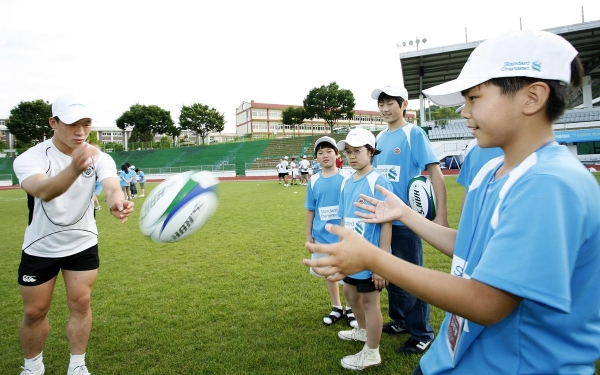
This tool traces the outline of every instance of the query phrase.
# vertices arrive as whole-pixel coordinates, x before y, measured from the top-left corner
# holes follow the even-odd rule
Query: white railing
[[[13,184],[12,175],[10,174],[3,174],[1,175],[0,176],[0,186],[12,186]]]
[[[162,180],[174,174],[190,171],[209,171],[216,177],[235,177],[236,175],[235,164],[224,164],[220,165],[209,165],[189,166],[173,167],[151,168],[143,169],[146,179],[151,180]]]

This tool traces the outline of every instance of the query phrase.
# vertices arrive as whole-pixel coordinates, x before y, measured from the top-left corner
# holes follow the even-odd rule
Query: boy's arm
[[[431,180],[436,198],[436,216],[433,221],[438,224],[446,227],[450,227],[447,218],[447,205],[446,188],[444,176],[438,163],[432,163],[427,165],[427,170]]]
[[[315,215],[315,211],[309,210],[307,210],[306,219],[306,242],[314,243],[314,239],[312,236],[312,231],[313,223]]]
[[[134,203],[126,200],[125,198],[118,179],[115,177],[108,177],[100,181],[105,192],[107,202],[110,211],[113,216],[120,219],[122,223],[125,223],[133,211]]]
[[[71,164],[56,175],[49,178],[45,173],[35,174],[25,179],[21,184],[22,189],[26,191],[27,193],[44,201],[50,201],[66,192],[77,179],[92,163],[91,157],[96,155],[99,151],[94,147],[88,147],[87,142],[73,150]]]
[[[379,248],[385,252],[389,252],[391,247],[392,229],[392,224],[389,222],[381,224],[381,229],[379,241]],[[382,289],[390,283],[386,279],[373,271],[372,279],[377,289]]]
[[[329,280],[341,280],[347,275],[357,272],[363,269],[368,269],[380,275],[407,292],[424,301],[481,325],[492,325],[508,316],[521,302],[521,298],[473,279],[468,279],[414,265],[383,251],[371,244],[358,234],[341,227],[328,225],[326,229],[340,237],[340,242],[328,245],[322,244],[305,244],[310,252],[328,253],[329,257],[313,260],[304,259],[303,263],[311,267],[321,274],[330,275]],[[316,267],[329,267],[322,269]]]
[[[375,198],[361,194],[361,197],[368,203],[354,203],[355,206],[369,212],[356,211],[357,216],[361,217],[363,222],[372,223],[378,223],[391,222],[395,220],[400,221],[408,227],[419,236],[441,252],[450,257],[454,256],[453,255],[457,231],[451,228],[441,226],[427,219],[409,207],[395,194],[379,185],[376,185],[376,189],[384,195],[385,199],[383,202]]]

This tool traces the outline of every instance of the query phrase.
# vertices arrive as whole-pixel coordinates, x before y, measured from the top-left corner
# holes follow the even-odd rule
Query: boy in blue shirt
[[[323,172],[314,175],[309,180],[305,204],[307,210],[306,221],[306,242],[315,243],[333,243],[338,241],[338,237],[326,231],[324,226],[328,223],[339,223],[340,217],[338,216],[340,193],[340,189],[342,182],[349,174],[342,170],[337,168],[335,161],[339,154],[335,140],[327,135],[316,140],[314,148],[315,157],[323,166]],[[332,307],[331,312],[323,318],[323,324],[328,326],[335,323],[343,317],[344,311],[341,302],[338,282],[325,279],[326,285],[331,299]],[[348,324],[352,327],[356,327],[357,323],[350,306],[346,305],[346,314]],[[323,277],[315,272],[311,268],[310,273],[316,276]],[[321,254],[314,254],[312,258],[318,258]]]
[[[379,110],[388,128],[377,135],[377,145],[381,153],[375,156],[373,164],[378,171],[389,180],[394,191],[406,204],[408,200],[408,186],[412,178],[421,175],[422,170],[427,170],[435,193],[437,204],[435,222],[447,226],[446,193],[445,181],[438,160],[424,131],[418,126],[406,122],[405,115],[408,99],[407,90],[402,86],[385,86],[372,92],[371,97],[377,100]],[[409,337],[398,351],[405,354],[419,354],[428,348],[434,337],[434,332],[430,322],[430,309],[428,304],[390,282],[387,288],[388,292],[390,322],[384,324],[382,330],[388,334],[408,333]],[[415,265],[423,266],[423,248],[421,238],[399,221],[395,221],[392,228],[392,254]]]
[[[552,125],[567,108],[567,86],[579,87],[582,83],[583,68],[572,45],[560,36],[545,31],[517,31],[487,40],[474,50],[457,79],[424,91],[429,98],[438,105],[454,105],[467,101],[462,113],[481,147],[501,147],[505,156],[489,162],[480,170],[469,187],[458,231],[438,226],[415,213],[389,191],[378,188],[386,197],[385,201],[364,197],[370,204],[356,206],[372,212],[363,216],[366,223],[400,220],[445,254],[453,258],[450,274],[416,267],[381,253],[353,233],[334,226],[331,232],[341,236],[341,242],[330,246],[307,244],[308,250],[329,253],[329,257],[304,263],[314,267],[330,266],[323,271],[337,273],[333,280],[361,268],[368,267],[426,301],[448,311],[437,338],[413,374],[470,374],[493,373],[520,374],[594,374],[594,363],[600,356],[600,207],[598,183],[567,148],[555,143]]]

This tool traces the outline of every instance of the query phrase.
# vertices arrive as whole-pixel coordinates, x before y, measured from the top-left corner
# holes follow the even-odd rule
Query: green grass
[[[187,240],[173,244],[155,244],[140,234],[137,222],[139,209],[125,226],[109,216],[106,207],[97,213],[100,238],[101,267],[93,292],[94,324],[86,358],[91,371],[96,374],[346,374],[339,364],[340,357],[360,351],[362,344],[339,341],[336,334],[345,324],[324,327],[320,319],[329,309],[329,299],[323,280],[309,275],[308,270],[300,261],[309,255],[303,245],[305,233],[305,187],[295,186],[285,189],[274,181],[258,182],[224,182],[220,184],[220,208],[202,230]],[[23,232],[27,221],[26,201],[22,190],[0,191],[0,231],[3,235],[0,250],[0,333],[0,374],[16,374],[23,361],[17,332],[22,313],[22,303],[16,280]],[[63,279],[57,283],[49,316],[52,329],[44,351],[47,374],[66,372],[69,349],[64,333],[67,316]],[[367,370],[372,374],[410,374],[420,358],[400,355],[394,352],[406,338],[383,335],[381,343],[382,366]],[[462,190],[454,177],[447,177],[450,225],[457,227]],[[451,260],[425,245],[425,260],[428,267],[448,272]],[[437,331],[443,317],[443,311],[432,307],[432,324]],[[387,293],[382,293],[382,308],[386,319]],[[134,201],[140,209],[143,199]]]

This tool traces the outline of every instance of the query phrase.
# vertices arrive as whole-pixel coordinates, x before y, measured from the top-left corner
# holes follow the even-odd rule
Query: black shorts
[[[278,174],[280,178],[287,176],[288,176],[288,173],[286,172],[284,173],[280,173]]]
[[[358,293],[368,293],[376,291],[382,291],[375,287],[375,285],[371,278],[367,279],[357,279],[349,277],[345,277],[343,281],[348,284],[356,287]]]
[[[308,175],[309,172],[307,171],[301,171],[301,175]]]
[[[57,276],[61,269],[73,271],[86,271],[98,269],[99,265],[98,246],[95,245],[83,251],[63,258],[49,258],[33,256],[22,252],[22,257],[18,272],[18,284],[25,286],[30,286],[41,285]]]

